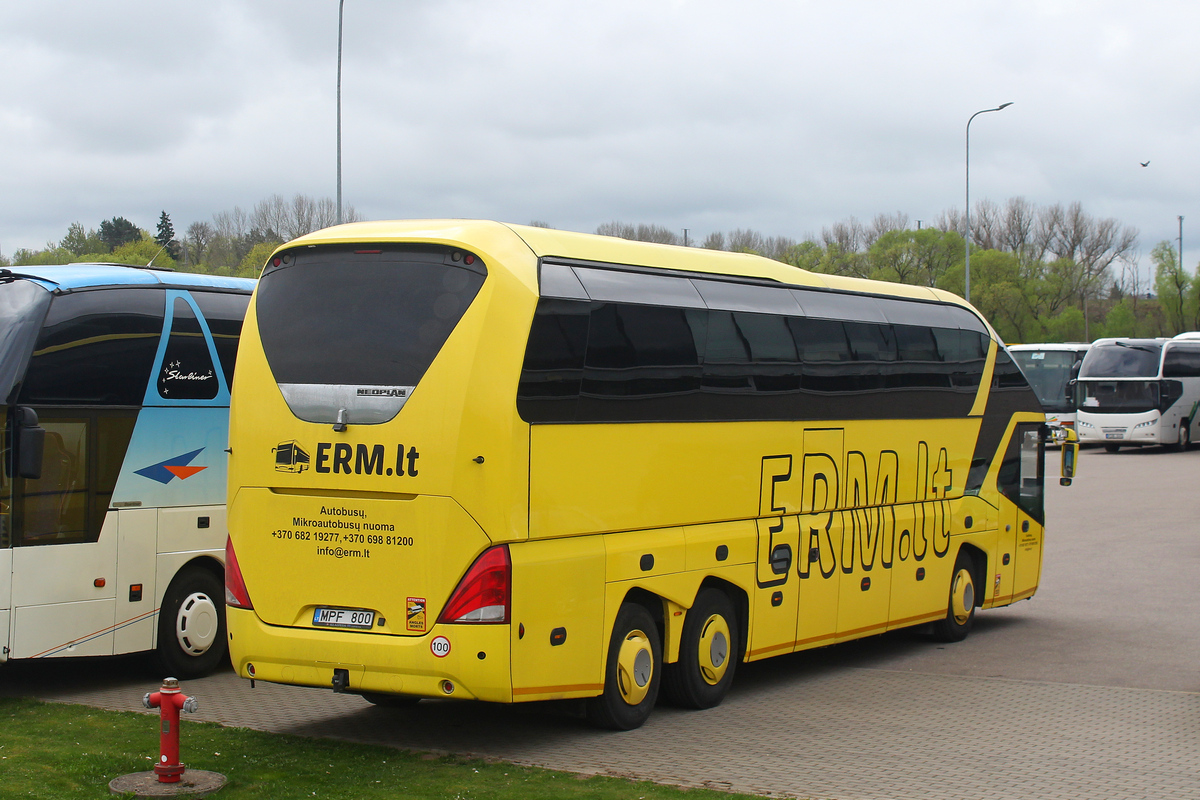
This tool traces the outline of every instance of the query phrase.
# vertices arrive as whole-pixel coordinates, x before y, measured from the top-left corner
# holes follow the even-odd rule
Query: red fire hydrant
[[[158,707],[160,711],[161,728],[160,739],[160,758],[154,769],[159,783],[177,783],[185,771],[185,767],[179,760],[179,728],[180,710],[193,714],[199,708],[196,698],[183,695],[180,691],[178,680],[172,677],[164,678],[162,688],[157,692],[145,694],[142,701],[146,708]]]

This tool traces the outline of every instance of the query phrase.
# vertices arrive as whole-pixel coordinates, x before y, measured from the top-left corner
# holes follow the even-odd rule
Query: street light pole
[[[342,181],[341,136],[341,80],[342,58],[342,37],[344,0],[339,0],[339,17],[337,63],[337,109],[336,116],[337,138],[336,144],[337,150],[337,216],[336,220],[339,225],[343,222]]]
[[[970,117],[966,126],[966,187],[965,210],[966,217],[965,254],[965,299],[970,303],[970,259],[971,241],[969,177],[969,138],[970,124],[977,115],[1002,110],[1014,103],[1007,102],[996,107],[977,111]]]

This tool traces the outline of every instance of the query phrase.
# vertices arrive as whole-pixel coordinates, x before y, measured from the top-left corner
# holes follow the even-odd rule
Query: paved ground
[[[404,712],[374,708],[355,696],[261,684],[254,689],[228,672],[184,686],[201,701],[200,719],[303,735],[337,737],[423,750],[466,753],[579,772],[617,774],[691,786],[702,785],[765,794],[849,800],[925,800],[981,798],[1200,798],[1200,593],[1193,587],[1200,565],[1200,453],[1088,451],[1081,461],[1082,475],[1070,489],[1051,486],[1048,503],[1049,533],[1041,591],[1033,600],[979,615],[973,635],[961,644],[939,645],[904,632],[744,666],[724,705],[702,713],[660,708],[642,730],[617,735],[591,730],[568,705],[509,707],[430,701]],[[140,711],[140,696],[154,680],[137,659],[10,665],[0,672],[0,691]]]

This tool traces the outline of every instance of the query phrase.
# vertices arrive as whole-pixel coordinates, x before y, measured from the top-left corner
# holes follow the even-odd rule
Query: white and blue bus
[[[243,318],[255,281],[103,264],[75,264],[0,270],[0,395],[5,398],[3,449],[0,467],[0,661],[69,656],[96,656],[154,650],[168,674],[194,678],[219,666],[226,658],[223,582],[229,391]]]

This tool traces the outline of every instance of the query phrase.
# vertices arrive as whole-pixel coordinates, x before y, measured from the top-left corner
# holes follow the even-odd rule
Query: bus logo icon
[[[271,450],[275,453],[276,471],[300,473],[307,469],[310,461],[310,456],[294,439],[280,444]]]

